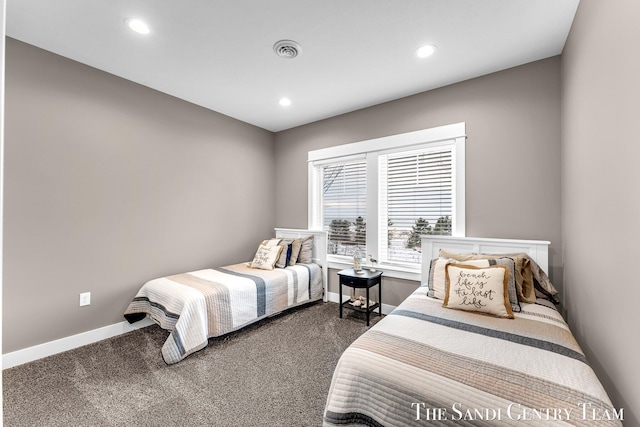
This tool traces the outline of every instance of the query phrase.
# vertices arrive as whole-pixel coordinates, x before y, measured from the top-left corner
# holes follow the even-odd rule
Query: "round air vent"
[[[275,43],[273,47],[274,52],[279,56],[288,59],[292,59],[299,55],[301,51],[301,47],[297,42],[289,40],[282,40]]]

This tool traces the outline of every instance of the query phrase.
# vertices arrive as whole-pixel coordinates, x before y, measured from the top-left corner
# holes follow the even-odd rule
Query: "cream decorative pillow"
[[[273,270],[274,266],[280,255],[284,247],[277,244],[265,244],[261,243],[258,248],[253,260],[250,265],[251,268],[257,268],[267,270]]]
[[[532,303],[536,303],[536,297],[534,289],[533,270],[532,260],[528,255],[523,253],[513,254],[489,254],[467,253],[462,254],[450,252],[440,248],[439,256],[455,259],[459,261],[463,261],[479,259],[488,259],[505,257],[509,257],[513,259],[515,263],[515,280],[517,291],[517,295],[520,302]]]
[[[507,292],[507,284],[509,277],[509,271],[505,266],[478,267],[462,264],[447,264],[446,269],[447,288],[443,306],[444,307],[462,310],[479,312],[505,318],[514,318]]]
[[[267,246],[274,246],[279,244],[281,240],[282,239],[274,238],[270,238],[272,239],[262,241],[261,244]]]
[[[428,281],[428,297],[444,300],[446,291],[446,266],[449,264],[459,264],[461,262],[448,258],[440,257],[432,260],[430,270]],[[482,267],[486,267],[490,266],[489,260],[484,259],[482,260],[471,260],[464,262],[464,264]]]

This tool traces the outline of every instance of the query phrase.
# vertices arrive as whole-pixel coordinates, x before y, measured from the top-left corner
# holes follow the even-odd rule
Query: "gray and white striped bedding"
[[[442,301],[427,296],[427,288],[423,285],[398,307],[359,338],[343,353],[334,373],[324,413],[324,426],[366,425],[371,426],[466,425],[554,425],[581,426],[620,425],[621,410],[612,407],[611,402],[565,322],[555,309],[541,304],[523,304],[522,311],[513,319],[497,318],[476,313],[442,308]]]
[[[172,331],[162,348],[162,355],[166,363],[172,364],[207,346],[209,338],[223,335],[294,306],[320,299],[323,295],[321,267],[316,264],[303,264],[271,270],[251,269],[246,262],[215,269],[207,269],[155,279],[144,284],[123,314],[131,324],[148,316],[163,328]]]

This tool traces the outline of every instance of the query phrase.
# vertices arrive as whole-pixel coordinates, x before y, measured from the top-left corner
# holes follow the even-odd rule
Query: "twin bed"
[[[553,304],[554,290],[544,272],[548,270],[548,242],[498,239],[457,238],[442,236],[429,236],[422,239],[422,285],[388,315],[357,339],[342,355],[335,370],[328,395],[323,420],[323,426],[510,425],[553,425],[582,426],[621,425],[622,410],[614,408],[567,325]],[[252,268],[246,263],[155,279],[143,285],[124,315],[131,323],[147,316],[171,332],[161,351],[166,363],[175,363],[206,346],[209,338],[225,334],[295,306],[326,298],[325,287],[327,283],[326,232],[276,228],[276,239],[291,252],[292,241],[312,241],[312,256],[303,263],[288,265],[287,256],[280,252],[285,268],[266,269]],[[492,257],[468,254],[499,254]],[[259,248],[270,245],[266,240]]]
[[[543,273],[548,270],[547,242],[443,237],[423,237],[422,285],[394,310],[355,341],[343,354],[335,370],[325,409],[324,426],[366,425],[371,426],[464,425],[577,425],[581,426],[620,425],[621,411],[614,408],[565,322],[545,294]],[[525,253],[541,270],[532,275],[537,296],[534,303],[517,303],[511,318],[443,307],[444,300],[428,295],[441,284],[434,283],[433,267],[442,253],[459,254],[464,260],[469,253],[510,254]],[[478,278],[483,274],[475,267],[467,269]],[[459,272],[461,266],[446,269]],[[455,285],[455,276],[451,277],[450,287]]]
[[[154,279],[144,284],[126,310],[124,316],[131,324],[148,316],[164,329],[171,331],[162,349],[163,360],[168,364],[179,362],[189,355],[207,346],[209,338],[221,336],[291,308],[322,299],[327,281],[326,256],[326,232],[277,228],[276,238],[271,240],[277,247],[280,242],[282,247],[273,253],[278,260],[268,259],[270,242],[266,241],[261,244],[253,261],[217,268],[206,269]],[[307,249],[304,260],[301,256],[294,265],[291,253],[296,244],[300,256]],[[278,267],[274,264],[282,260]]]

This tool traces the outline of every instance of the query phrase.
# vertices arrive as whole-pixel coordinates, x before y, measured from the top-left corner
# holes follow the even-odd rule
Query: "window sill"
[[[383,272],[384,276],[389,277],[420,282],[421,276],[420,267],[415,269],[411,269],[387,265],[376,265],[375,269]],[[334,269],[338,269],[340,270],[353,267],[353,262],[345,260],[328,259],[328,267]],[[362,269],[367,269],[370,267],[364,264]]]

